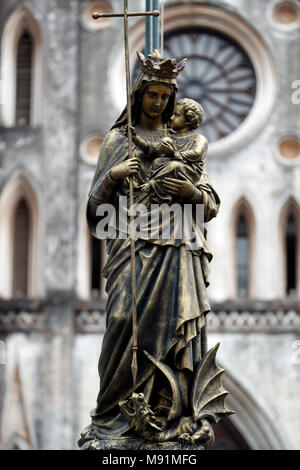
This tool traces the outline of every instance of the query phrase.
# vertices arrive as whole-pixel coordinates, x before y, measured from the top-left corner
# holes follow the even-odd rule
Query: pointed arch
[[[255,230],[255,217],[251,205],[243,195],[235,205],[232,215],[232,230],[231,228],[233,245],[233,263],[234,267],[233,271],[235,280],[235,295],[238,297],[251,297],[254,295],[253,288],[253,261]]]
[[[236,428],[252,450],[282,450],[291,448],[288,442],[283,441],[284,434],[281,428],[276,430],[274,421],[269,415],[265,403],[259,403],[256,397],[239,382],[227,369],[223,382],[225,389],[229,391],[227,399],[227,404],[228,408],[234,410],[235,414],[227,418]],[[227,368],[222,363],[221,366]]]
[[[0,199],[0,256],[1,260],[0,269],[0,297],[7,298],[12,298],[14,295],[14,260],[15,252],[14,245],[17,216],[17,212],[21,205],[26,208],[27,214],[28,235],[27,260],[28,266],[27,293],[27,297],[39,297],[42,293],[42,287],[40,237],[40,214],[39,205],[35,190],[27,178],[22,172],[17,171],[6,184],[2,191]]]
[[[96,297],[104,298],[106,297],[105,286],[105,280],[101,275],[106,259],[106,247],[105,240],[97,240],[90,234],[86,219],[86,204],[84,204],[81,209],[78,221],[79,231],[78,241],[77,286],[77,295],[84,300],[89,300]]]
[[[216,425],[214,427],[215,440],[213,444],[212,450],[250,450],[249,444],[229,418],[222,420]]]
[[[10,385],[11,387],[9,391],[7,391],[6,400],[8,402],[9,414],[13,419],[8,419],[8,414],[5,409],[3,413],[2,433],[2,437],[8,437],[7,441],[4,440],[4,449],[11,450],[25,450],[31,448],[30,441],[30,432],[28,426],[21,380],[18,364],[14,373],[13,381]],[[6,429],[4,431],[4,424]]]
[[[300,272],[299,274],[300,256],[300,206],[293,197],[289,197],[285,203],[280,213],[279,222],[281,262],[281,275],[281,291],[283,296],[296,296],[300,291]]]
[[[88,234],[90,242],[89,251],[90,270],[89,274],[90,286],[90,290],[92,298],[101,298],[105,297],[105,280],[102,275],[102,272],[105,264],[106,254],[105,240],[100,240],[93,237],[90,233]]]
[[[22,437],[18,434],[14,434],[4,445],[1,449],[2,450],[33,450],[30,444]]]
[[[83,204],[79,212],[78,221],[78,237],[77,260],[77,274],[76,287],[77,295],[80,299],[85,300],[90,300],[89,277],[89,245],[88,230],[85,213],[86,211],[86,204]]]
[[[13,12],[7,21],[3,31],[1,46],[1,77],[3,88],[3,94],[5,101],[2,107],[2,122],[4,126],[11,127],[18,125],[17,119],[22,119],[18,124],[24,123],[29,125],[36,126],[41,123],[41,91],[42,73],[41,32],[37,21],[28,8],[22,5]],[[24,52],[26,56],[25,59],[28,77],[27,78],[24,92],[20,95],[17,91],[17,86],[21,87],[18,77],[18,68],[20,65],[20,54]],[[30,105],[30,110],[26,121],[26,115],[20,118],[17,111],[17,104],[20,99],[30,101],[26,106]],[[20,47],[22,40],[26,50],[21,51]]]
[[[30,235],[32,230],[30,209],[26,200],[22,196],[17,205],[15,211],[13,225],[13,238],[12,281],[12,295],[14,298],[18,297],[22,297],[24,298],[28,296],[29,264],[29,243]]]
[[[40,361],[41,355],[41,349],[32,348],[32,341],[27,337],[21,334],[14,334],[7,337],[7,352],[8,358],[3,377],[3,387],[1,404],[0,423],[0,445],[1,449],[16,449],[24,450],[37,448],[37,435],[34,417],[34,407],[36,387],[33,380],[37,365]]]

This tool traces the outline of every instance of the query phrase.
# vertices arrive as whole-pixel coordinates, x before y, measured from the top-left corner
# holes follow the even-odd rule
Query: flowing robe
[[[129,429],[119,412],[118,403],[131,395],[133,391],[143,391],[146,386],[149,396],[160,388],[159,380],[149,385],[155,368],[143,352],[145,350],[158,360],[167,363],[174,372],[192,374],[203,353],[203,336],[201,332],[205,324],[205,316],[210,309],[206,291],[208,283],[209,263],[212,257],[203,236],[201,240],[201,247],[194,251],[187,248],[186,240],[172,237],[172,229],[170,239],[164,240],[139,237],[135,243],[135,252],[137,280],[137,313],[138,373],[135,390],[133,386],[130,366],[132,359],[131,262],[130,255],[130,239],[115,238],[107,241],[108,257],[103,274],[107,279],[106,289],[108,293],[106,327],[99,363],[100,389],[95,410],[91,413],[93,422],[104,435],[121,435]],[[98,219],[95,213],[99,204],[108,202],[114,205],[117,211],[120,196],[129,196],[128,178],[116,183],[110,178],[110,171],[112,167],[128,158],[128,145],[122,129],[116,128],[107,135],[102,145],[97,167],[87,207],[87,218],[91,232],[96,236]],[[204,222],[216,216],[219,205],[219,198],[209,183],[205,171],[195,186],[195,192],[191,200],[183,201],[177,198],[177,203],[204,204]],[[147,182],[149,174],[149,164],[141,154],[141,170],[135,181],[136,188],[143,182]],[[150,202],[146,195],[136,189],[134,192],[134,202],[142,203],[150,208]],[[163,137],[163,132],[153,131],[150,136],[155,141]]]

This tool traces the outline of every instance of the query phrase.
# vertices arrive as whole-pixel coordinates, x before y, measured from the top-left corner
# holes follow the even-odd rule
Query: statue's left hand
[[[188,181],[184,181],[173,178],[167,177],[162,183],[164,188],[167,193],[174,196],[178,196],[183,199],[187,199],[191,198],[194,194],[195,187],[192,183]]]

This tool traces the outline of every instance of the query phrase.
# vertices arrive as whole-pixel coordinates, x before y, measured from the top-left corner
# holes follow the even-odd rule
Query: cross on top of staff
[[[160,11],[158,8],[159,0],[146,0],[146,11],[138,12],[132,12],[128,11],[128,0],[124,0],[124,7],[123,12],[117,13],[102,13],[95,11],[91,15],[94,20],[116,17],[120,17],[124,19],[125,32],[125,36],[128,35],[128,27],[126,24],[129,17],[144,17],[146,21],[145,26],[146,24],[145,52],[146,56],[148,56],[152,50],[159,49],[163,55],[163,35],[164,13],[164,7],[163,0],[160,1]],[[159,35],[159,26],[158,17],[161,16],[160,29],[160,38]]]
[[[127,11],[123,13],[102,13],[94,12],[92,15],[93,19],[97,20],[97,19],[101,18],[114,17],[124,17],[125,15],[129,17],[146,16],[151,16],[158,17],[161,13],[157,10],[151,10],[153,11],[145,12],[127,12]]]

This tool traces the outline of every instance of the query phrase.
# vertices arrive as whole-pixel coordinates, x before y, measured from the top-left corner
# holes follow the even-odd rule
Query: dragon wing
[[[217,343],[216,346],[206,353],[199,365],[196,372],[192,389],[192,402],[193,416],[195,421],[206,418],[211,418],[216,424],[222,417],[232,415],[234,412],[226,408],[225,400],[228,393],[222,386],[222,374],[226,371],[216,364],[216,354],[219,347],[220,343]]]

